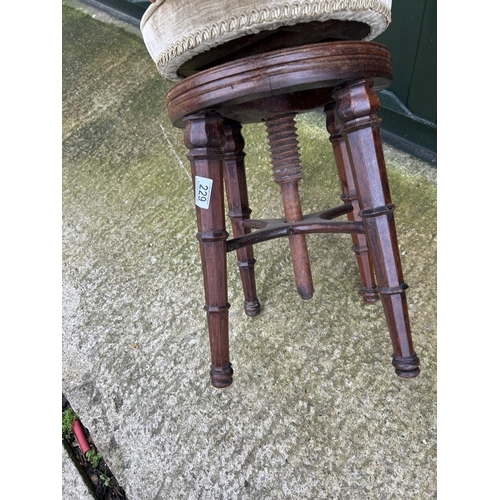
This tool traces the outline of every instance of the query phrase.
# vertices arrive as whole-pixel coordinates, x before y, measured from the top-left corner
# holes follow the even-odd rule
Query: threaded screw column
[[[265,121],[271,153],[274,181],[280,185],[286,222],[294,222],[303,220],[298,184],[302,176],[302,171],[294,113],[269,118]],[[290,235],[289,241],[297,291],[303,299],[310,299],[314,292],[306,239],[306,235]]]

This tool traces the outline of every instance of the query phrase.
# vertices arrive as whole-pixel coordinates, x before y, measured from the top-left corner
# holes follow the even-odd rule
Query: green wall
[[[380,115],[384,121],[383,128],[389,141],[435,164],[437,151],[437,0],[393,0],[392,11],[392,22],[388,29],[375,40],[388,46],[392,52],[394,77],[392,86],[381,97],[383,108]]]
[[[413,114],[433,123],[437,123],[436,108],[436,88],[437,70],[436,37],[437,0],[394,0],[392,11],[392,22],[388,29],[375,40],[390,47],[393,58],[394,78],[391,90]]]

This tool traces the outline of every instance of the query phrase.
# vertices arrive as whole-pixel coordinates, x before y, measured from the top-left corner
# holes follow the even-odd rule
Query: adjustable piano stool
[[[390,21],[390,0],[314,0],[288,2],[234,1],[156,0],[145,13],[141,26],[145,42],[162,76],[179,82],[167,93],[167,110],[174,126],[184,129],[184,139],[191,165],[193,181],[212,361],[211,382],[217,388],[228,387],[234,378],[229,355],[229,338],[226,254],[235,250],[244,291],[246,315],[254,316],[260,313],[254,271],[253,245],[286,235],[289,241],[297,291],[306,300],[313,296],[313,287],[306,238],[307,233],[347,233],[351,235],[362,282],[362,295],[366,302],[382,301],[394,352],[392,360],[397,375],[406,379],[419,375],[419,360],[413,349],[406,297],[390,193],[377,115],[380,105],[376,92],[389,86],[392,79],[391,55],[387,47],[370,40],[385,30]],[[341,183],[343,204],[316,214],[302,214],[298,183],[302,175],[295,124],[295,114],[323,108]],[[274,179],[281,189],[284,217],[280,220],[251,220],[245,173],[242,128],[246,123],[264,122],[268,135]],[[229,239],[225,224],[225,195],[234,238]],[[335,220],[345,214],[348,220]]]

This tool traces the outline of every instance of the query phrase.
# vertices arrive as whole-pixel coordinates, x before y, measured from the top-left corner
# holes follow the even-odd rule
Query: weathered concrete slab
[[[190,176],[181,133],[170,126],[164,103],[168,83],[160,78],[139,36],[63,6],[63,390],[131,500],[290,498],[317,499],[419,499],[436,497],[436,182],[434,168],[390,148],[385,149],[397,221],[415,345],[422,363],[422,375],[413,381],[396,378],[391,363],[391,346],[380,304],[364,305],[358,292],[359,278],[349,236],[313,235],[309,238],[316,295],[306,303],[296,294],[286,240],[275,240],[256,247],[258,292],[264,309],[260,317],[246,318],[242,305],[243,298],[233,254],[229,256],[231,348],[235,376],[233,386],[221,392],[209,384],[209,350]],[[339,191],[329,143],[319,113],[300,116],[298,124],[305,175],[301,187],[305,213],[339,204]],[[272,181],[264,129],[253,124],[245,130],[250,197],[255,217],[281,217],[279,189]]]

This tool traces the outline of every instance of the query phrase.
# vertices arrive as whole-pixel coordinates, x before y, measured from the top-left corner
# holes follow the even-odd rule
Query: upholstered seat
[[[391,20],[391,0],[292,0],[286,1],[240,0],[155,0],[145,13],[141,22],[141,28],[146,46],[161,75],[170,80],[175,81],[220,62],[228,62],[227,58],[235,53],[250,55],[259,51],[265,46],[265,51],[308,43],[328,41],[337,39],[352,40],[372,40],[387,28]],[[276,38],[276,29],[281,33]]]

